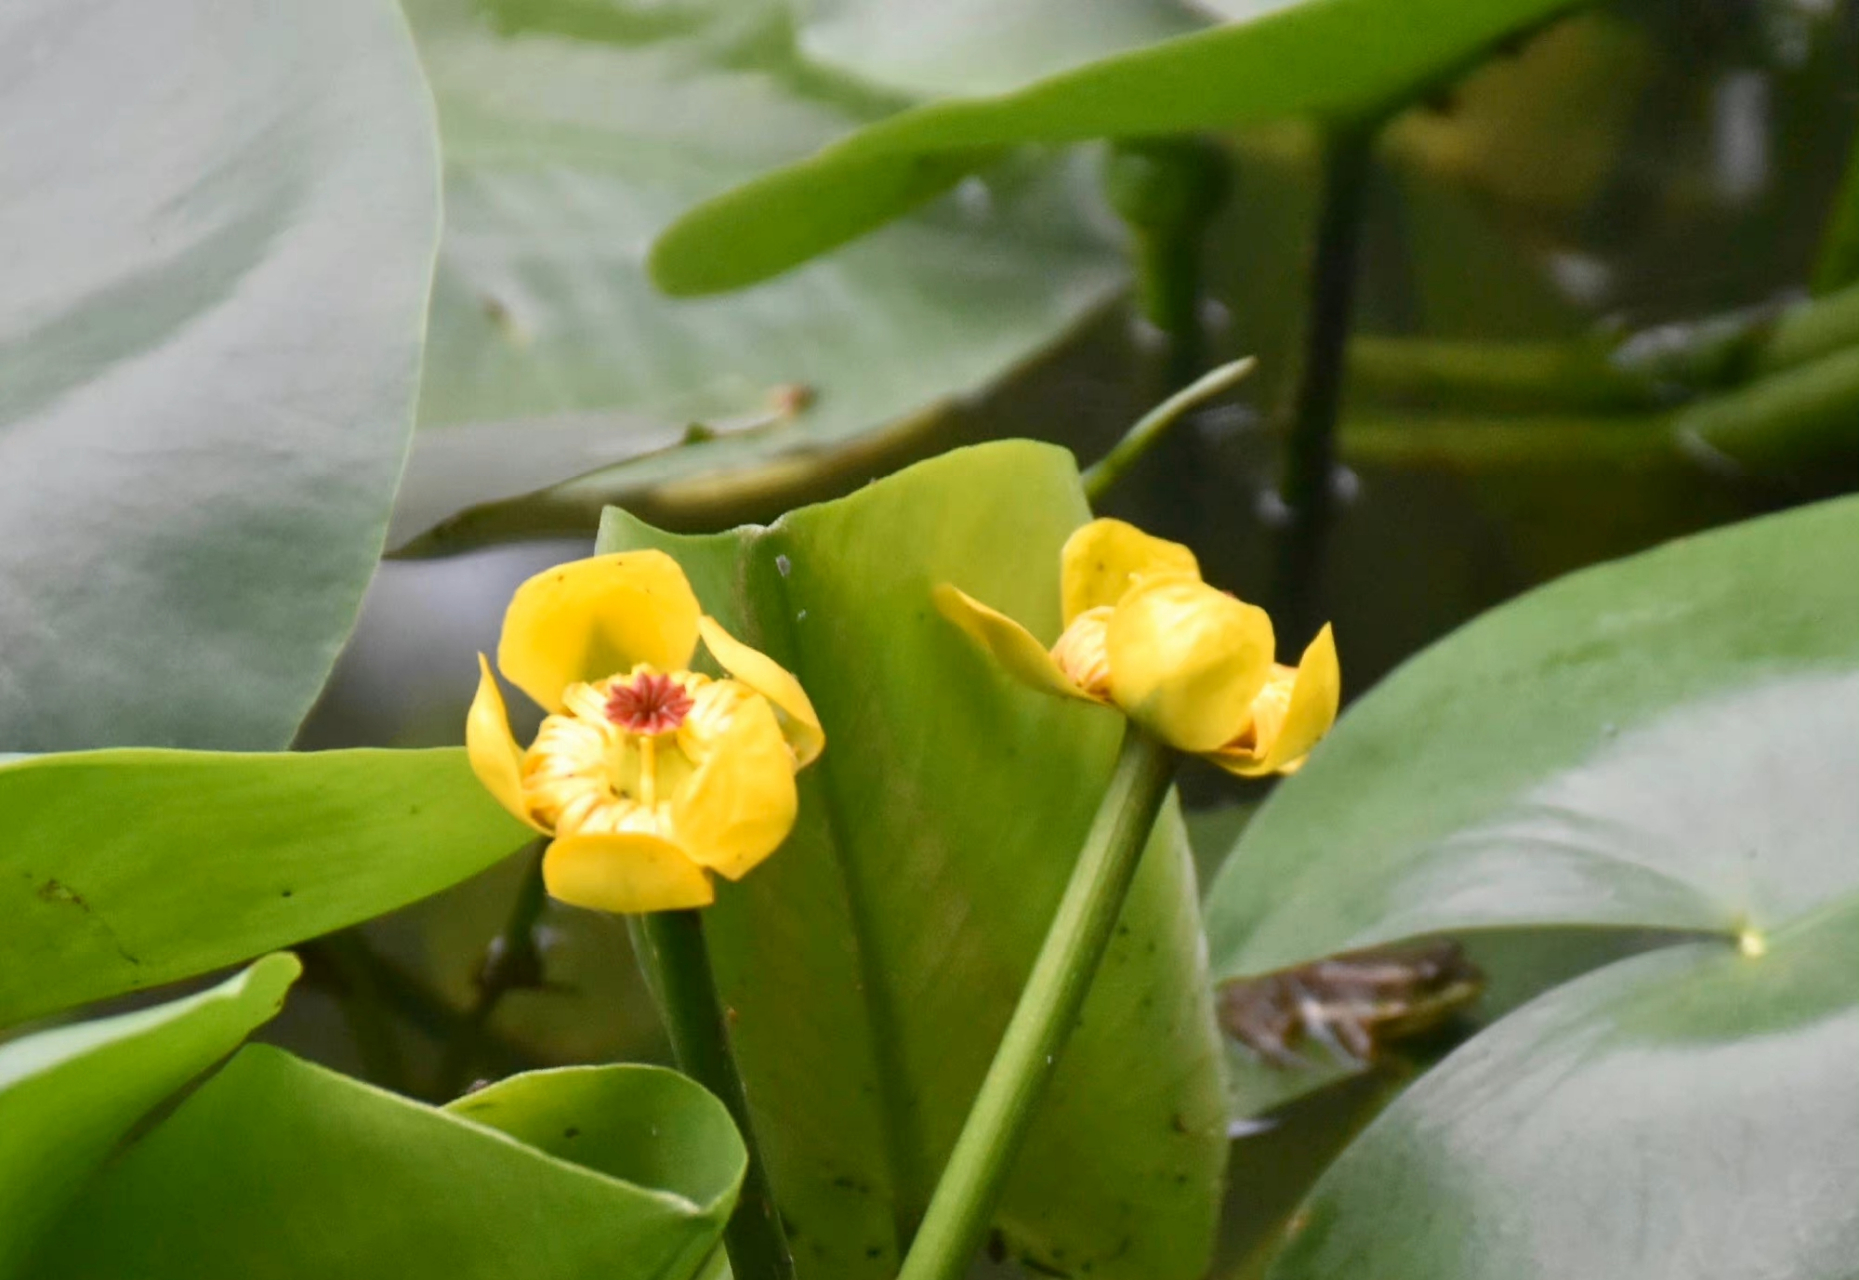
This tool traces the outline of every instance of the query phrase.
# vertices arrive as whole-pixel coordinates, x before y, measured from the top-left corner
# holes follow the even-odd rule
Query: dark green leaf
[[[935,101],[884,119],[788,167],[747,182],[687,213],[662,234],[652,250],[652,277],[673,294],[696,294],[738,288],[777,274],[902,214],[944,183],[1006,147],[1183,133],[1295,116],[1349,117],[1382,111],[1505,36],[1533,26],[1568,5],[1565,0],[1306,0],[1269,10],[1245,21],[1134,49],[997,96]]]
[[[889,1277],[929,1194],[1020,990],[1108,777],[1122,725],[1111,711],[1027,692],[997,671],[931,605],[931,589],[948,580],[1053,638],[1058,627],[1058,549],[1088,513],[1069,454],[1049,446],[1011,442],[954,452],[877,483],[846,499],[794,512],[771,527],[699,539],[662,535],[616,512],[602,531],[603,549],[661,545],[682,560],[708,611],[799,674],[829,734],[825,756],[802,776],[801,823],[780,853],[738,886],[723,886],[705,924],[755,1117],[803,1277]],[[1093,1276],[1188,1280],[1205,1267],[1224,1145],[1217,1044],[1204,980],[1185,833],[1172,805],[1159,825],[1106,960],[996,1219],[1010,1245],[1042,1266]]]
[[[402,17],[388,0],[336,0],[307,7],[273,0],[189,0],[156,6],[29,0],[0,14],[0,160],[0,242],[8,247],[7,287],[0,299],[0,708],[4,749],[45,751],[132,744],[269,750],[286,744],[326,677],[376,562],[409,433],[438,215],[435,143],[426,93]]]
[[[685,1077],[655,1067],[583,1067],[513,1077],[438,1111],[370,1088],[265,1046],[248,1048],[101,1177],[45,1240],[35,1277],[135,1276],[140,1280],[324,1280],[337,1276],[367,1280],[577,1280],[596,1275],[628,1280],[690,1280],[714,1251],[745,1166],[742,1144],[721,1105]]]
[[[119,750],[28,759],[0,766],[0,810],[9,825],[0,848],[0,917],[6,924],[7,963],[0,966],[0,1026],[70,1005],[189,976],[383,913],[478,872],[522,842],[526,832],[483,792],[458,748],[420,751],[360,750],[318,753],[238,754]]]
[[[32,1243],[130,1131],[154,1107],[236,1047],[246,1034],[273,1016],[300,967],[293,956],[273,954],[210,990],[167,1004],[115,1017],[58,1028],[0,1046],[0,1225],[0,1278],[20,1276]]]

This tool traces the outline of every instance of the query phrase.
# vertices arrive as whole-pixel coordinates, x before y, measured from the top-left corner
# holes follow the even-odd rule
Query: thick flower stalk
[[[542,869],[551,896],[572,904],[629,914],[704,906],[714,900],[713,874],[737,880],[775,851],[791,830],[797,811],[796,772],[817,757],[825,741],[813,707],[796,679],[766,656],[734,639],[706,615],[676,561],[651,550],[598,556],[559,566],[529,579],[516,591],[505,617],[496,663],[505,676],[549,713],[528,749],[517,745],[491,664],[480,655],[481,681],[467,720],[467,754],[478,777],[506,810],[551,839]],[[691,670],[700,640],[727,676],[716,678]]]
[[[1273,626],[1266,612],[1204,583],[1192,551],[1116,520],[1099,518],[1074,533],[1061,552],[1061,602],[1064,630],[1050,650],[1020,624],[946,584],[937,589],[937,605],[1021,682],[1045,692],[1115,706],[1159,740],[1244,777],[1293,772],[1334,722],[1340,697],[1340,671],[1331,628],[1326,624],[1293,667],[1276,662]]]

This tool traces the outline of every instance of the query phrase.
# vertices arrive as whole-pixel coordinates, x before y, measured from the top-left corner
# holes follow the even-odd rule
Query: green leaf
[[[1859,594],[1846,551],[1859,535],[1859,499],[1843,499],[1700,536],[1562,580],[1487,615],[1409,663],[1352,708],[1307,766],[1260,809],[1209,896],[1209,936],[1217,975],[1254,974],[1372,943],[1439,932],[1536,941],[1487,964],[1515,997],[1527,993],[1510,967],[1530,969],[1534,985],[1659,939],[1677,945],[1612,963],[1535,999],[1462,1046],[1400,1100],[1344,1155],[1294,1220],[1292,1243],[1272,1274],[1284,1280],[1355,1274],[1365,1256],[1390,1280],[1451,1275],[1468,1279],[1654,1273],[1683,1258],[1682,1274],[1843,1276],[1858,1232],[1850,1210],[1859,1184],[1847,1147],[1859,1114],[1847,1077],[1859,1030],[1852,975],[1859,936]]]
[[[1326,1173],[1296,1219],[1298,1227],[1270,1274],[1277,1280],[1359,1276],[1363,1257],[1385,1279],[1537,1280],[1577,1276],[1674,1275],[1699,1278],[1782,1274],[1800,1280],[1846,1280],[1859,1249],[1858,1091],[1851,1081],[1859,1028],[1852,976],[1859,971],[1859,896],[1850,895],[1769,939],[1769,954],[1754,961],[1719,943],[1692,943],[1616,964],[1554,991],[1482,1035],[1403,1095]]]
[[[1209,19],[1183,0],[951,0],[927,5],[914,0],[815,0],[804,5],[797,42],[805,56],[916,96],[969,95],[1007,92],[1034,80],[1205,27]]]
[[[891,1277],[998,1042],[1108,778],[1122,725],[1109,710],[1032,694],[996,670],[930,604],[935,585],[950,581],[1053,638],[1058,628],[1058,549],[1088,513],[1069,454],[1050,446],[1010,441],[946,454],[838,501],[793,512],[771,527],[703,538],[664,536],[615,511],[602,531],[601,548],[664,546],[682,561],[708,611],[800,676],[827,728],[826,754],[801,776],[801,821],[781,852],[739,885],[722,885],[705,926],[757,1127],[803,1277]],[[1203,972],[1190,859],[1178,811],[1165,808],[1108,955],[996,1220],[1008,1245],[1041,1266],[1100,1277],[1189,1280],[1205,1268],[1225,1142],[1217,1041]]]
[[[1489,613],[1410,662],[1349,711],[1304,771],[1283,785],[1253,820],[1208,898],[1208,934],[1217,976],[1265,972],[1335,951],[1431,932],[1495,925],[1600,925],[1717,931],[1776,928],[1859,880],[1851,852],[1859,831],[1859,697],[1859,591],[1848,552],[1859,532],[1859,499],[1840,499],[1681,541],[1640,556],[1573,575]]]
[[[807,159],[744,184],[688,212],[660,236],[650,258],[654,280],[673,294],[697,294],[737,288],[777,274],[906,212],[934,190],[1006,147],[1183,133],[1296,116],[1347,118],[1381,113],[1504,37],[1541,22],[1567,5],[1567,0],[1306,0],[1269,10],[1245,21],[1134,49],[997,96],[939,100],[895,114],[817,152]]]
[[[661,297],[644,273],[643,248],[682,209],[760,171],[802,156],[892,104],[833,81],[795,56],[785,8],[777,4],[693,3],[665,22],[638,28],[572,20],[545,0],[515,0],[495,6],[496,25],[463,0],[424,0],[413,8],[422,55],[438,101],[446,164],[446,232],[435,285],[415,476],[445,465],[427,443],[466,423],[527,437],[522,472],[531,490],[589,471],[602,417],[612,417],[601,464],[641,458],[607,493],[705,481],[752,466],[816,466],[817,456],[976,394],[1064,333],[1121,286],[1123,264],[1083,212],[1067,171],[1022,165],[997,174],[842,258],[747,298],[690,305]],[[907,180],[913,201],[946,187],[954,170]],[[677,448],[686,423],[703,423],[720,437]],[[502,482],[471,501],[511,496]],[[806,402],[788,417],[779,412],[783,398]]]
[[[0,1046],[0,1202],[0,1278],[28,1275],[22,1268],[35,1239],[138,1122],[159,1103],[232,1050],[249,1032],[272,1017],[301,968],[293,956],[272,954],[214,988],[177,1001],[121,1016],[58,1028]]]
[[[383,913],[474,874],[517,847],[527,835],[482,791],[459,748],[416,751],[360,750],[316,753],[238,754],[119,750],[25,759],[0,766],[0,810],[8,825],[0,851],[0,919],[6,919],[8,963],[0,967],[0,1026],[74,1004],[189,976]]]
[[[593,1274],[627,1280],[690,1280],[712,1253],[735,1199],[744,1164],[743,1146],[720,1103],[677,1073],[643,1066],[579,1067],[513,1077],[438,1111],[372,1088],[264,1046],[249,1047],[112,1167],[45,1238],[35,1277],[137,1276],[139,1280],[322,1280],[334,1276],[404,1280],[580,1280]]]
[[[8,284],[0,303],[0,566],[0,749],[46,751],[127,744],[270,750],[286,744],[329,672],[376,562],[409,435],[438,216],[437,159],[428,99],[403,19],[389,0],[337,0],[304,8],[261,0],[187,0],[159,6],[27,2],[0,14],[0,174],[0,241],[8,245]]]

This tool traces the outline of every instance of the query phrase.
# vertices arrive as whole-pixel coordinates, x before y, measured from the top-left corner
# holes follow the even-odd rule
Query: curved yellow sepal
[[[554,841],[543,854],[543,875],[549,895],[568,904],[622,914],[633,914],[707,906],[714,900],[714,889],[706,873],[675,846],[656,836],[639,833],[568,836]]]
[[[505,615],[497,662],[504,675],[549,712],[562,711],[561,694],[571,685],[629,671],[642,662],[664,671],[688,668],[698,640],[699,603],[678,563],[662,551],[646,550],[597,556],[560,565],[532,577],[518,588]]]
[[[935,588],[933,595],[938,610],[967,634],[1016,680],[1039,691],[1093,702],[1098,701],[1069,679],[1058,664],[1036,638],[1019,623],[970,597],[952,585],[944,583]]]
[[[490,793],[507,811],[536,830],[545,831],[529,813],[522,796],[521,769],[523,754],[509,727],[506,705],[487,657],[480,653],[480,682],[467,716],[466,739],[468,759],[475,774]]]
[[[705,645],[721,666],[734,678],[762,695],[783,714],[782,728],[792,749],[796,767],[804,768],[821,754],[826,739],[816,711],[798,679],[766,655],[735,639],[713,618],[703,616],[698,619],[697,627]]]
[[[1101,517],[1079,528],[1069,537],[1061,553],[1061,598],[1063,622],[1068,627],[1081,614],[1094,607],[1117,605],[1136,584],[1166,577],[1200,580],[1199,566],[1193,552],[1183,545],[1151,536],[1123,521]]]
[[[1340,666],[1331,626],[1326,624],[1305,650],[1299,662],[1283,716],[1270,740],[1258,742],[1252,751],[1213,752],[1208,759],[1233,774],[1249,777],[1294,772],[1334,723],[1340,703]]]
[[[778,849],[793,827],[799,809],[792,756],[768,700],[742,685],[733,685],[739,695],[728,714],[728,722],[702,745],[702,756],[688,782],[680,788],[671,812],[671,829],[688,859],[732,880],[739,879]]]
[[[1119,603],[1108,623],[1105,641],[1110,663],[1112,698],[1137,722],[1173,746],[1189,752],[1210,752],[1232,740],[1250,720],[1252,703],[1265,684],[1272,665],[1274,639],[1270,619],[1264,611],[1195,580],[1166,578],[1142,583]]]

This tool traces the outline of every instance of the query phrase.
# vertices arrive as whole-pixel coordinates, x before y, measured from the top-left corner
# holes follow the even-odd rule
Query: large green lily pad
[[[458,748],[418,751],[358,750],[315,753],[235,754],[126,749],[20,759],[0,765],[0,812],[8,816],[0,847],[0,916],[6,923],[7,964],[0,966],[0,1027],[71,1005],[190,976],[381,914],[475,874],[520,845],[530,835],[483,792]]]
[[[1353,708],[1299,776],[1286,783],[1251,823],[1209,896],[1207,921],[1216,975],[1266,972],[1327,952],[1436,931],[1495,925],[1603,925],[1720,931],[1778,928],[1859,878],[1852,852],[1859,827],[1859,741],[1849,724],[1859,712],[1859,578],[1851,573],[1850,550],[1859,534],[1859,500],[1845,499],[1675,542],[1648,554],[1567,577],[1485,616],[1411,661]]]
[[[438,269],[413,471],[428,502],[448,464],[443,436],[469,423],[510,439],[528,489],[571,478],[603,463],[637,462],[603,481],[610,496],[755,469],[806,468],[842,447],[976,394],[1064,334],[1120,286],[1125,268],[1098,228],[1081,212],[1072,174],[1051,166],[1022,166],[975,181],[966,194],[899,225],[843,258],[741,299],[680,304],[659,294],[645,274],[645,247],[683,208],[789,160],[899,104],[821,72],[795,53],[786,6],[767,0],[690,3],[655,20],[540,0],[513,0],[482,7],[456,0],[418,0],[411,7],[445,142],[447,226]],[[501,477],[479,494],[455,493],[459,507],[520,493]],[[717,437],[677,444],[691,422],[704,423]],[[409,537],[429,515],[396,528]]]
[[[1367,1256],[1381,1277],[1540,1280],[1580,1275],[1668,1276],[1699,1280],[1770,1274],[1814,1280],[1845,1280],[1859,1248],[1859,1091],[1852,1088],[1851,1065],[1859,1047],[1859,1008],[1852,988],[1859,969],[1859,898],[1845,900],[1770,937],[1768,954],[1752,960],[1721,944],[1692,943],[1610,966],[1550,993],[1480,1036],[1402,1096],[1319,1181],[1271,1275],[1278,1280],[1356,1276]]]
[[[264,1046],[249,1047],[102,1175],[47,1236],[32,1275],[46,1277],[136,1276],[148,1280],[323,1280],[334,1275],[367,1280],[578,1280],[595,1274],[629,1280],[691,1280],[712,1254],[734,1203],[746,1157],[722,1105],[691,1081],[661,1068],[630,1066],[572,1068],[513,1077],[439,1110],[395,1097]]]
[[[162,1101],[237,1047],[245,1035],[275,1014],[299,967],[294,957],[273,954],[210,990],[167,1004],[110,1018],[53,1029],[0,1046],[0,1219],[0,1276],[10,1280],[35,1274],[22,1268],[36,1239],[139,1122]]]
[[[437,154],[428,98],[402,17],[391,0],[339,0],[303,6],[271,0],[181,0],[156,6],[29,0],[0,12],[0,243],[7,245],[7,284],[0,305],[0,750],[48,751],[126,745],[272,750],[286,744],[326,678],[376,562],[409,436],[438,218]]]
[[[781,852],[706,911],[705,925],[757,1127],[803,1277],[889,1277],[895,1270],[1010,1014],[1109,775],[1122,723],[1110,710],[1035,695],[996,671],[931,604],[931,589],[949,580],[1052,637],[1058,628],[1058,549],[1089,513],[1065,451],[1021,441],[956,451],[877,483],[849,498],[794,512],[772,526],[695,539],[661,534],[615,511],[602,531],[601,548],[665,547],[683,563],[708,611],[800,676],[829,735],[825,755],[802,776],[801,822]],[[995,1221],[1009,1247],[1041,1266],[1076,1275],[1191,1280],[1206,1266],[1225,1143],[1218,1046],[1209,1005],[1186,836],[1172,807],[1158,825],[1107,958]]]
[[[1207,921],[1217,975],[1260,973],[1336,951],[1424,933],[1557,927],[1689,931],[1694,940],[1607,965],[1526,1005],[1464,1045],[1384,1115],[1319,1184],[1275,1273],[1286,1280],[1354,1273],[1368,1256],[1381,1276],[1543,1277],[1588,1274],[1845,1276],[1858,1233],[1859,1171],[1851,1156],[1859,1115],[1848,1072],[1859,1024],[1852,962],[1859,950],[1859,588],[1848,554],[1859,534],[1859,500],[1844,499],[1696,537],[1563,580],[1489,614],[1409,663],[1351,710],[1305,771],[1282,787],[1251,822],[1210,895]]]

